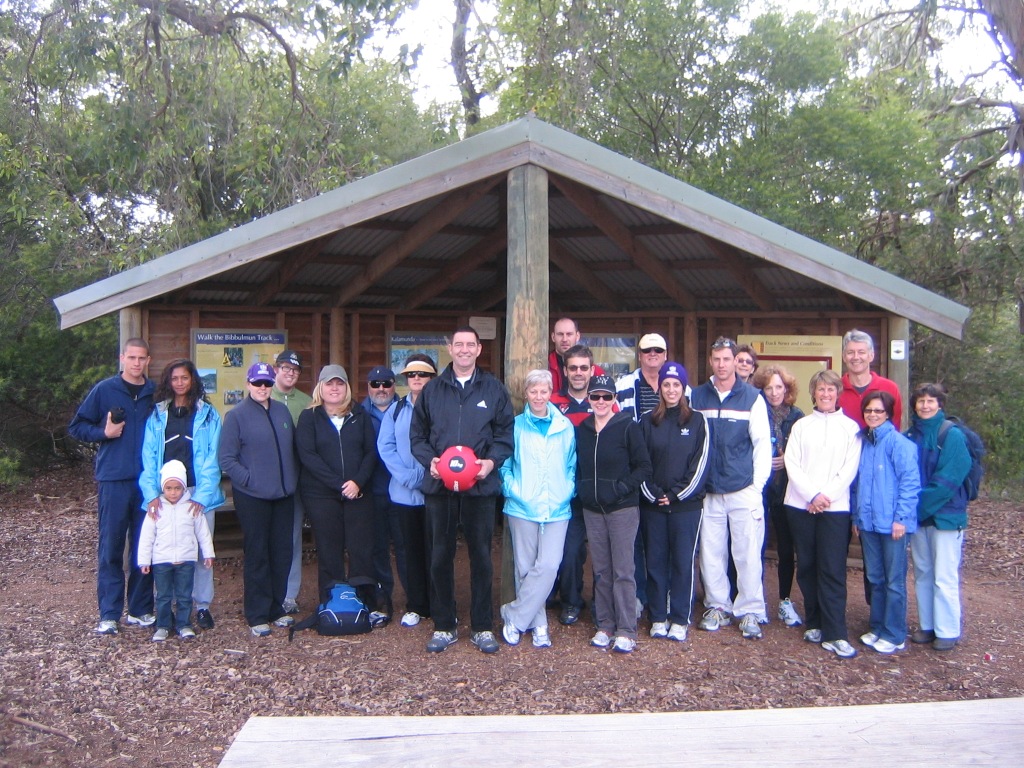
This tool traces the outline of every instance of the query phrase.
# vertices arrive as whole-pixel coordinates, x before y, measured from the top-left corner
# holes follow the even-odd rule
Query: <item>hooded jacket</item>
[[[137,563],[140,567],[166,563],[171,564],[197,561],[200,550],[203,558],[215,558],[215,553],[211,534],[204,515],[193,516],[190,511],[190,496],[187,490],[175,505],[160,496],[159,518],[154,521],[148,514],[144,518],[139,538]]]
[[[538,523],[571,519],[570,502],[574,495],[577,459],[574,428],[570,421],[560,413],[557,407],[548,402],[546,417],[537,417],[526,407],[523,413],[517,416],[514,423],[514,452],[500,468],[505,514]]]
[[[633,421],[631,413],[621,412],[612,415],[601,431],[597,433],[594,417],[590,416],[576,428],[577,466],[577,493],[583,508],[607,514],[620,509],[638,506],[640,485],[652,474],[651,461],[638,424]]]
[[[491,459],[494,463],[494,471],[462,493],[474,496],[499,496],[501,483],[499,469],[513,452],[513,412],[507,388],[490,373],[476,368],[464,388],[456,378],[450,363],[438,376],[427,383],[415,404],[410,429],[411,452],[426,470],[421,489],[426,494],[433,495],[449,493],[443,483],[428,474],[432,459],[440,456],[449,447],[459,445],[471,447],[478,459]]]
[[[891,421],[886,421],[874,430],[864,429],[860,434],[862,445],[856,485],[854,522],[859,530],[891,535],[893,522],[905,525],[907,535],[917,530],[917,505],[920,492],[920,480],[916,445],[899,432]]]
[[[205,401],[201,400],[196,403],[192,431],[193,469],[196,482],[195,492],[190,495],[192,500],[204,506],[208,512],[224,504],[225,498],[220,486],[221,476],[218,453],[221,430],[221,419],[215,408]],[[146,422],[142,454],[142,472],[139,478],[143,509],[147,502],[160,496],[160,470],[164,463],[165,436],[168,418],[168,409],[173,401],[167,400],[157,404]]]

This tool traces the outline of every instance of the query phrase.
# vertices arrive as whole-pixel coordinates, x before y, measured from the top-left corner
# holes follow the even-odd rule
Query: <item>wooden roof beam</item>
[[[761,311],[773,311],[776,306],[775,298],[759,279],[751,266],[745,263],[738,253],[732,248],[711,237],[701,236],[705,244],[719,259],[726,269]]]
[[[664,290],[683,309],[693,311],[697,309],[697,302],[695,297],[658,258],[653,255],[638,241],[630,230],[597,196],[592,190],[566,178],[552,173],[551,180],[576,207],[596,225],[631,258],[634,264]]]
[[[266,306],[279,293],[283,290],[294,277],[309,263],[315,259],[324,245],[331,238],[323,237],[305,243],[296,254],[278,263],[278,267],[272,275],[257,289],[251,301],[255,306]]]
[[[372,259],[362,273],[336,293],[331,306],[342,307],[374,283],[491,190],[505,177],[495,176],[457,190],[443,198],[414,225],[393,243]]]
[[[470,247],[468,251],[441,269],[431,278],[411,290],[402,298],[400,305],[403,309],[414,310],[439,294],[456,281],[473,272],[491,260],[507,246],[507,232],[503,221],[501,226],[479,242]]]
[[[583,264],[557,242],[549,239],[549,260],[564,273],[582,287],[608,309],[617,312],[622,310],[622,302],[620,297],[607,286],[588,266]]]

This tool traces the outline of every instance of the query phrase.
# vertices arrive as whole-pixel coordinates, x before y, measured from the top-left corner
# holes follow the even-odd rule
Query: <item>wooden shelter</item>
[[[637,336],[652,330],[667,336],[671,354],[701,376],[709,341],[722,334],[840,335],[853,326],[870,332],[878,342],[880,371],[907,387],[908,364],[886,359],[890,339],[909,339],[910,320],[960,339],[969,310],[962,306],[533,117],[526,117],[370,176],[55,299],[64,329],[118,310],[123,338],[140,334],[151,341],[155,371],[171,358],[189,355],[191,328],[286,329],[289,344],[308,360],[300,386],[307,389],[321,364],[341,361],[358,380],[387,358],[389,337],[397,332],[448,332],[471,317],[493,318],[498,330],[480,362],[514,384],[531,368],[545,366],[550,322],[565,314],[578,320],[586,333]]]

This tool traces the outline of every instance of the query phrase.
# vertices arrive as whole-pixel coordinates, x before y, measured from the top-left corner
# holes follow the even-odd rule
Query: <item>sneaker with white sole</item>
[[[728,614],[724,611],[716,607],[712,607],[705,611],[699,626],[702,630],[711,631],[716,631],[723,626],[727,626],[731,624],[731,620]]]
[[[880,637],[872,646],[875,651],[884,655],[888,655],[904,650],[906,646],[905,642],[898,645],[891,642]]]
[[[757,615],[750,613],[744,615],[740,622],[739,628],[744,639],[761,639],[763,635]]]
[[[532,631],[532,642],[534,647],[540,648],[549,647],[552,645],[547,625],[542,627],[535,627]]]
[[[474,632],[471,636],[471,642],[482,652],[486,654],[492,654],[497,652],[500,647],[491,631]]]
[[[93,630],[94,634],[107,635],[118,635],[118,625],[116,621],[112,620],[101,620]]]
[[[503,621],[502,634],[504,640],[511,646],[517,646],[521,638],[521,633],[510,617],[511,609],[511,605],[507,603],[500,606],[500,615]]]
[[[803,622],[796,610],[790,599],[787,598],[780,601],[778,609],[778,617],[786,626],[791,627],[801,626]]]
[[[186,626],[178,630],[178,635],[180,639],[185,640],[192,640],[196,639],[196,633],[192,627]]]
[[[402,617],[400,622],[401,626],[410,627],[418,625],[422,619],[421,615],[412,611],[407,611]]]
[[[667,622],[653,622],[650,631],[650,636],[653,638],[663,638],[667,637],[669,626]]]
[[[687,640],[688,632],[688,625],[672,623],[666,635],[668,639],[678,642],[684,642]]]
[[[857,650],[851,646],[849,642],[843,639],[836,639],[838,640],[825,641],[821,643],[821,647],[826,650],[833,653],[841,658],[855,658],[858,654]]]
[[[384,612],[378,611],[371,611],[369,616],[371,627],[376,628],[386,626],[390,621],[390,615]]]
[[[602,630],[598,630],[592,638],[590,642],[592,646],[600,648],[607,648],[611,643],[611,636],[606,632]]]
[[[870,631],[860,636],[859,641],[864,645],[873,648],[880,638],[876,633]]]
[[[807,629],[803,635],[803,639],[808,642],[818,644],[822,642],[822,633],[820,629]]]
[[[271,633],[271,629],[269,624],[264,623],[261,624],[250,626],[250,631],[253,636],[258,637],[268,637]]]
[[[169,636],[169,630],[165,628],[159,628],[154,631],[152,638],[152,642],[163,642],[167,640]]]
[[[155,614],[147,613],[137,617],[132,615],[126,616],[124,624],[134,626],[147,627],[153,625],[156,620]]]
[[[272,621],[274,626],[281,628],[287,628],[295,624],[295,620],[293,616],[286,614]]]
[[[425,647],[428,652],[442,652],[449,646],[453,644],[457,641],[457,635],[455,632],[439,631],[435,631]]]
[[[630,653],[636,648],[636,641],[631,638],[623,636],[616,636],[614,642],[613,647],[613,651],[624,654]]]

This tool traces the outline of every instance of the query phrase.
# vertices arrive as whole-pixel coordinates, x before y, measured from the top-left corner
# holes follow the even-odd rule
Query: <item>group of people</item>
[[[548,365],[525,376],[522,413],[515,415],[505,384],[476,365],[483,346],[473,327],[457,327],[447,345],[452,362],[440,372],[430,356],[414,353],[404,363],[408,395],[395,396],[395,372],[380,365],[370,372],[366,399],[358,403],[343,365],[324,365],[310,398],[295,387],[303,364],[294,350],[247,369],[247,396],[221,419],[207,401],[195,365],[185,358],[168,363],[157,386],[144,376],[150,350],[142,338],[125,342],[120,374],[95,385],[69,426],[76,439],[99,443],[98,634],[116,634],[125,606],[124,545],[131,541],[126,625],[155,626],[154,640],[195,637],[194,627],[212,629],[214,511],[225,502],[219,479],[228,477],[244,540],[244,615],[254,637],[293,624],[300,584],[302,524],[308,518],[316,546],[319,595],[341,581],[366,590],[376,625],[390,619],[391,550],[406,599],[401,626],[434,622],[426,650],[440,653],[457,640],[454,564],[457,532],[461,529],[470,560],[470,640],[482,653],[495,653],[491,548],[499,496],[510,538],[515,597],[499,606],[500,635],[511,646],[530,633],[534,647],[551,646],[547,606],[560,601],[559,623],[573,625],[584,611],[584,564],[589,552],[593,577],[593,645],[627,654],[635,649],[642,610],[648,610],[651,637],[685,642],[693,624],[712,632],[737,620],[743,638],[759,639],[768,620],[762,568],[769,519],[778,541],[779,618],[786,626],[805,626],[804,638],[845,659],[856,655],[846,627],[846,557],[852,534],[862,542],[870,623],[860,642],[884,655],[904,648],[907,636],[907,548],[912,547],[920,625],[910,639],[947,651],[960,639],[959,561],[968,512],[964,480],[972,465],[965,438],[944,416],[945,391],[928,383],[914,389],[909,436],[900,433],[901,405],[898,386],[869,370],[875,354],[870,335],[853,330],[842,339],[846,375],[819,370],[808,383],[815,410],[805,416],[796,406],[797,382],[775,362],[759,368],[754,350],[725,337],[712,342],[708,360],[711,377],[692,388],[684,365],[669,359],[665,337],[651,332],[639,339],[639,368],[615,381],[596,365],[572,318],[555,322]],[[453,445],[468,446],[476,456],[476,481],[468,490],[450,491],[442,481],[438,458]],[[794,574],[803,599],[804,619],[791,598]],[[696,620],[697,561],[705,608]]]

